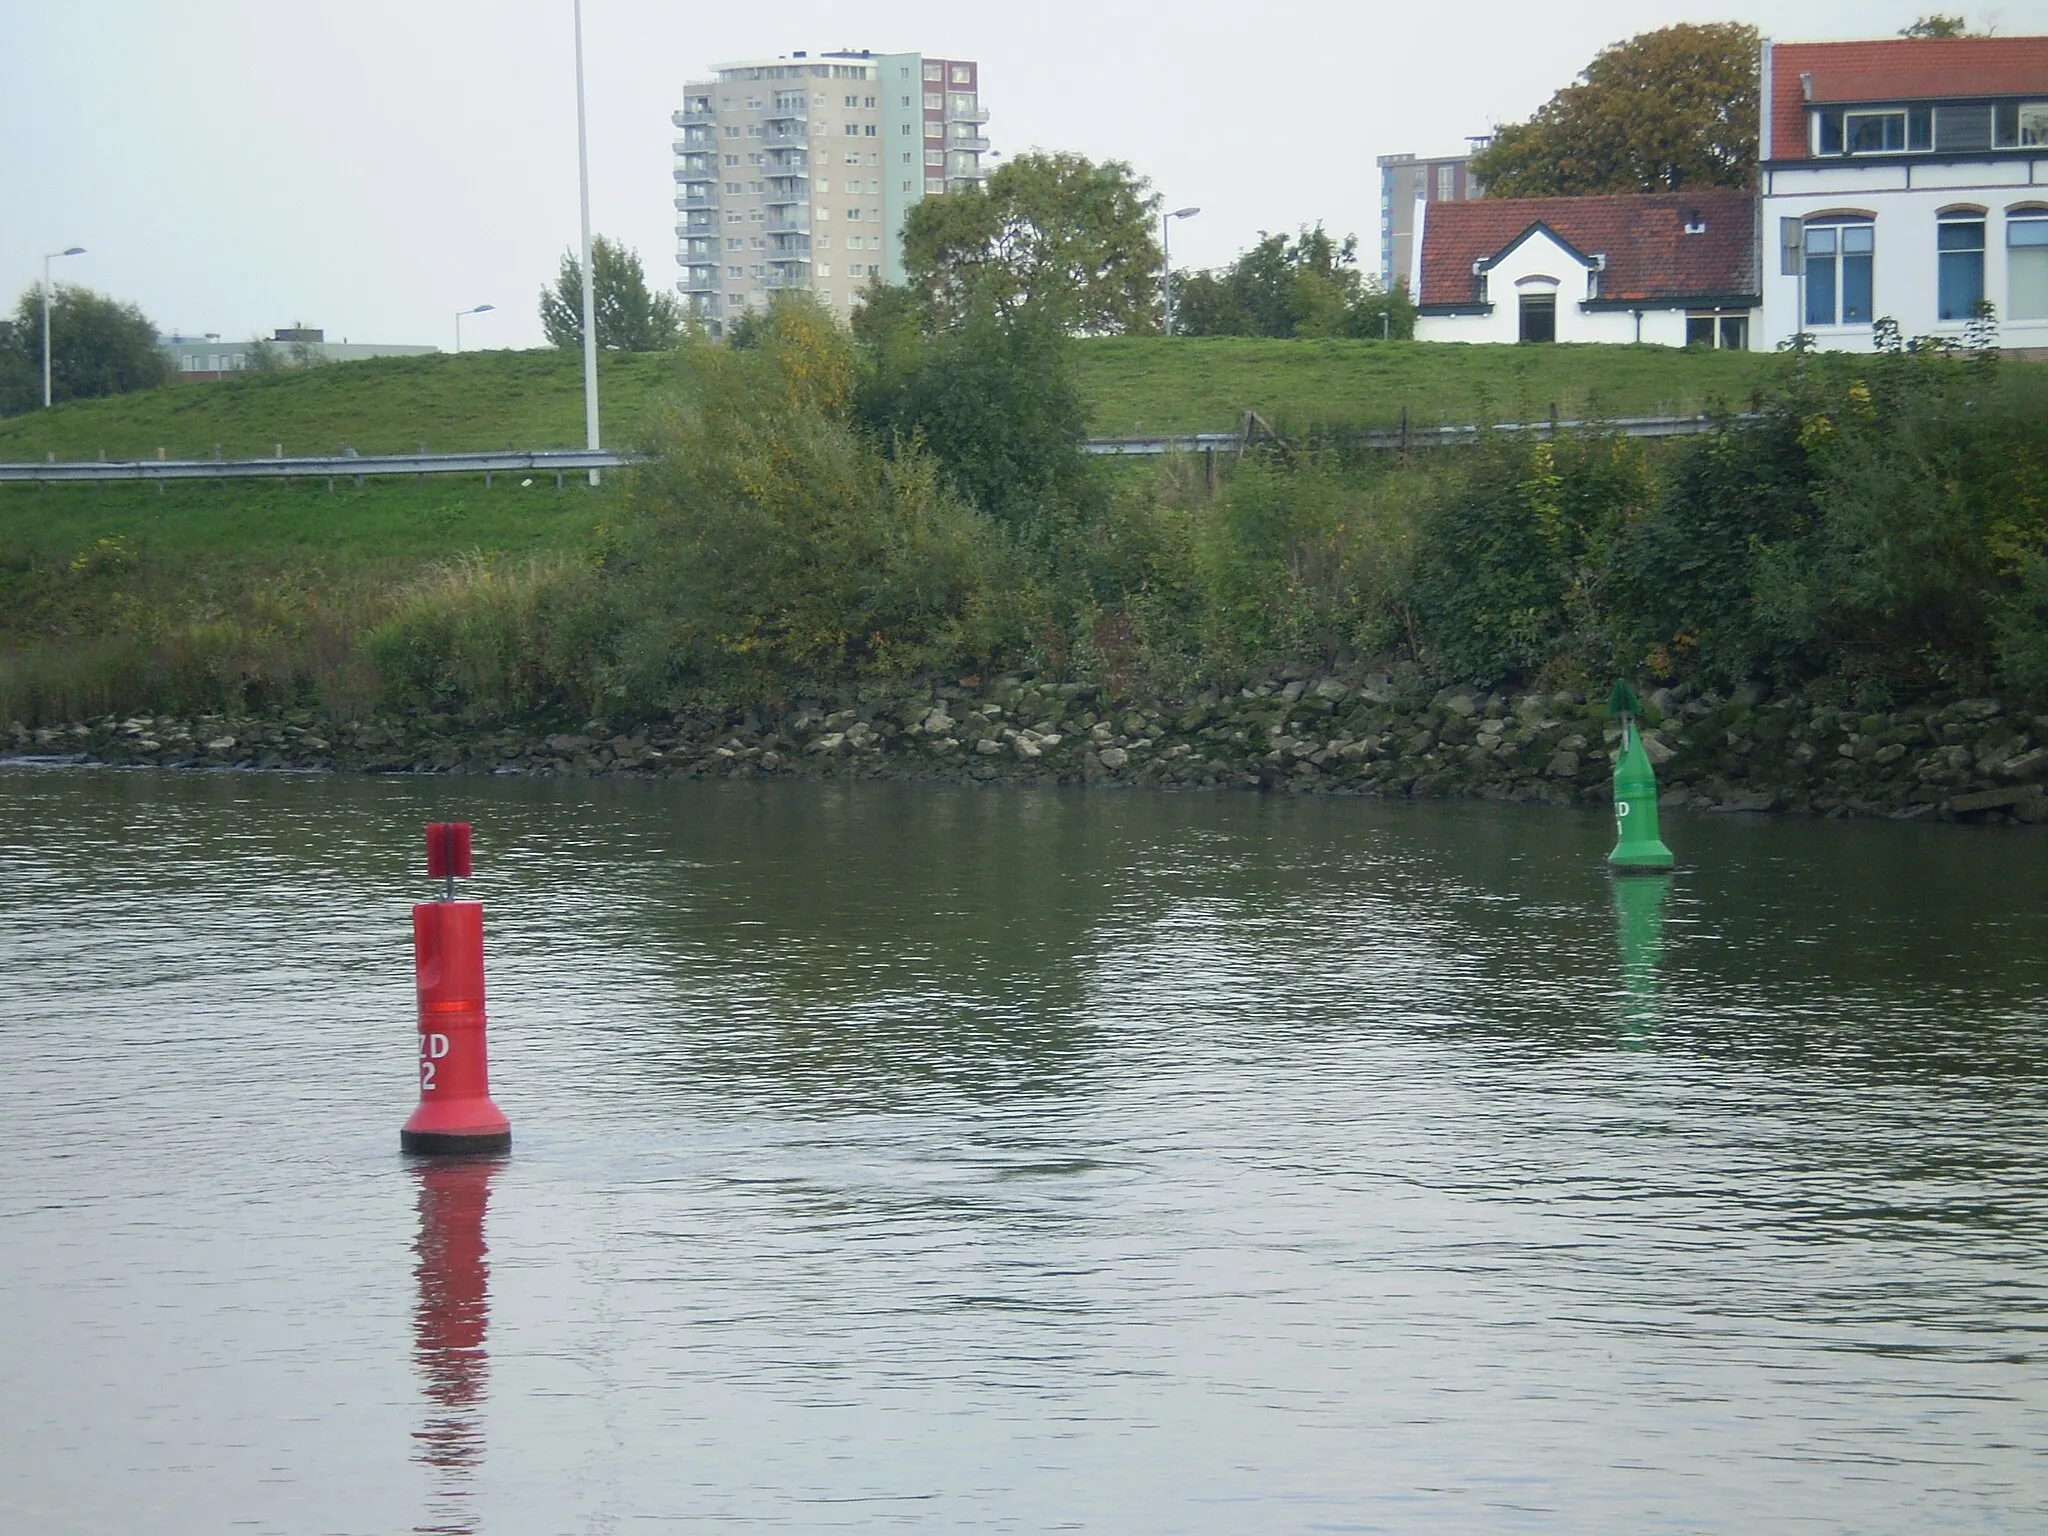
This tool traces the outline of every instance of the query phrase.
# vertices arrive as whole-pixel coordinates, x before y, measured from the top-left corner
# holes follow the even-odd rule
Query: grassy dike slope
[[[1652,414],[1744,403],[1781,365],[1769,354],[1699,352],[1653,347],[1570,346],[1517,348],[1335,340],[1100,338],[1081,343],[1082,384],[1096,434],[1230,429],[1249,407],[1276,424],[1392,425],[1406,408],[1415,424],[1544,417],[1554,404],[1563,416]],[[267,457],[280,442],[289,455],[335,453],[346,443],[364,453],[577,447],[584,439],[579,357],[545,349],[380,359],[166,388],[0,420],[0,460],[152,458],[161,447],[170,457]],[[641,437],[677,364],[670,354],[606,354],[600,362],[604,439],[629,446]]]
[[[335,454],[346,444],[365,454],[461,451],[579,447],[584,443],[580,356],[551,349],[385,358],[166,387],[111,399],[77,402],[0,421],[0,460],[123,458],[210,457],[218,447],[227,458],[270,456],[280,442],[288,456]],[[676,361],[670,354],[611,354],[599,359],[605,442],[628,445],[638,438]]]
[[[1565,419],[1701,412],[1723,404],[1740,408],[1782,370],[1783,360],[1772,354],[1680,350],[1663,347],[1586,345],[1517,347],[1345,340],[1181,339],[1101,338],[1083,344],[1084,380],[1095,432],[1103,435],[1230,429],[1252,408],[1276,428],[1394,426],[1405,408],[1414,426],[1542,419],[1554,408]]]
[[[378,478],[328,491],[323,480],[0,488],[0,645],[89,637],[107,600],[155,605],[172,593],[223,593],[256,580],[315,588],[402,581],[430,562],[475,552],[516,556],[582,548],[615,511],[625,476],[611,476],[603,491],[500,476],[488,491],[478,477]],[[1638,414],[1743,399],[1781,364],[1771,356],[1640,347],[1492,348],[1360,341],[1110,338],[1081,344],[1083,379],[1097,433],[1229,428],[1249,406],[1277,425],[1377,425],[1398,421],[1404,404],[1417,424],[1562,413]],[[188,384],[0,420],[0,460],[179,457],[246,456],[335,453],[345,443],[365,453],[577,446],[582,440],[580,357],[545,349],[383,359]],[[678,366],[672,354],[608,354],[600,360],[605,440],[630,447],[642,439]]]

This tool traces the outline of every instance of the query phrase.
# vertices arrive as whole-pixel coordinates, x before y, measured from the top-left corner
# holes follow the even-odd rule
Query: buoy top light
[[[430,878],[446,881],[446,899],[453,900],[453,881],[457,878],[470,878],[472,874],[472,857],[471,824],[449,822],[426,824],[427,872]]]

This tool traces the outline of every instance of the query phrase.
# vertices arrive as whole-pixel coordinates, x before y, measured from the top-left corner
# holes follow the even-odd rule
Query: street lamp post
[[[469,315],[474,315],[493,311],[495,306],[488,303],[455,313],[455,324],[456,352],[460,353],[462,349],[461,330],[461,319]]]
[[[1170,247],[1170,228],[1172,220],[1190,218],[1200,213],[1200,208],[1191,206],[1164,214],[1161,221],[1164,268],[1164,334],[1169,337],[1173,334],[1173,298]]]
[[[72,247],[56,253],[44,253],[43,260],[42,308],[42,388],[43,405],[46,410],[52,405],[51,291],[50,263],[54,259],[84,254],[84,248]]]
[[[583,342],[587,447],[594,452],[600,447],[598,396],[597,392],[594,281],[592,254],[581,13],[581,0],[575,0],[575,59],[581,217],[581,258]],[[600,482],[600,470],[590,469],[588,483],[595,488]]]

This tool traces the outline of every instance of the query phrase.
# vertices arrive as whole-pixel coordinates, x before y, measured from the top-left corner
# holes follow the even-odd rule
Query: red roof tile
[[[2030,95],[2048,98],[2048,37],[1992,37],[1947,39],[1901,39],[1772,45],[1771,160],[1808,159],[1808,136],[1802,75],[1812,76],[1812,103],[1878,103]]]
[[[1474,262],[1492,258],[1540,224],[1585,256],[1604,255],[1607,261],[1599,283],[1600,301],[1666,303],[1712,296],[1754,295],[1759,291],[1755,250],[1755,196],[1748,191],[1715,189],[1696,192],[1554,198],[1430,202],[1424,215],[1421,305],[1473,303],[1478,290],[1472,270]],[[1684,226],[1694,212],[1706,220],[1703,233],[1685,234]]]

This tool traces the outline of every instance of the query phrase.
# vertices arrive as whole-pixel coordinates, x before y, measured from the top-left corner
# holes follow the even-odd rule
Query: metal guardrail
[[[1550,419],[1524,423],[1464,424],[1433,427],[1405,426],[1342,433],[1346,446],[1394,451],[1471,444],[1489,433],[1519,434],[1539,438],[1570,431],[1600,431],[1632,438],[1659,438],[1702,434],[1729,420],[1740,423],[1761,419],[1752,413],[1720,418],[1703,415],[1618,418],[1600,420]],[[1243,433],[1231,432],[1089,439],[1085,451],[1097,456],[1156,456],[1174,453],[1240,451],[1247,441]]]
[[[630,467],[639,457],[608,450],[565,449],[559,450],[390,455],[344,455],[250,459],[185,459],[0,462],[0,482],[33,483],[254,479],[328,479],[431,474],[567,473]],[[1405,450],[1471,444],[1490,432],[1542,437],[1573,430],[1605,431],[1632,438],[1656,438],[1702,434],[1726,420],[1748,422],[1759,418],[1747,413],[1731,418],[1696,416],[1639,417],[1594,421],[1551,419],[1534,422],[1369,429],[1346,437],[1347,444],[1370,449]],[[1242,432],[1094,438],[1083,444],[1087,454],[1109,457],[1244,451],[1248,440]]]
[[[571,450],[394,455],[344,455],[233,460],[207,459],[103,460],[0,464],[0,482],[81,482],[329,478],[458,473],[565,473],[623,467],[633,459],[608,450]]]

